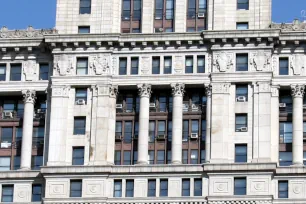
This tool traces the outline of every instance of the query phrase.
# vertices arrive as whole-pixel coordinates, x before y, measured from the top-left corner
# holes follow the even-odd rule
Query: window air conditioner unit
[[[4,117],[7,118],[13,118],[13,113],[9,111],[5,111],[4,113]]]
[[[117,141],[121,141],[122,139],[122,135],[115,135],[115,140]]]
[[[11,147],[11,143],[7,142],[8,141],[3,141],[1,144],[1,148],[10,148]]]
[[[150,103],[149,107],[152,108],[156,108],[156,104],[154,103]]]
[[[243,132],[247,132],[248,130],[248,128],[247,127],[244,127],[240,128],[240,131]]]
[[[286,107],[286,103],[279,103],[279,107],[281,108],[285,108]]]
[[[155,33],[163,32],[165,30],[162,28],[155,28]]]
[[[193,139],[198,139],[198,133],[191,133],[191,134],[190,138]]]
[[[204,18],[205,17],[205,13],[198,13],[198,18]]]
[[[122,109],[123,107],[123,105],[121,104],[116,104],[116,109]]]
[[[244,96],[238,96],[236,99],[237,102],[246,102],[246,97]]]
[[[77,105],[85,105],[85,100],[83,99],[78,99],[76,102]]]
[[[165,140],[166,139],[166,135],[158,135],[157,138],[157,140]]]

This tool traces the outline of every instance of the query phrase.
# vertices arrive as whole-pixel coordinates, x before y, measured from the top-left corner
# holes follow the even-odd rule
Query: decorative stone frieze
[[[175,96],[183,96],[185,91],[184,88],[185,90],[185,85],[181,83],[177,83],[175,84],[171,84],[172,91],[172,95]]]
[[[44,29],[36,30],[31,26],[30,26],[25,30],[8,30],[8,28],[4,26],[0,30],[0,38],[31,38],[44,37],[44,35],[51,34],[57,34],[57,30],[53,29]]]
[[[112,59],[112,74],[114,74],[118,73],[117,70],[118,70],[117,66],[118,68],[117,63],[117,58],[113,56]]]
[[[26,90],[22,91],[22,92],[25,104],[26,103],[35,103],[36,97],[36,92],[33,90]]]
[[[72,70],[74,69],[73,65],[73,61],[71,56],[65,55],[61,55],[59,56],[54,56],[54,74],[57,75],[63,76],[70,75],[72,74]]]
[[[213,83],[212,86],[212,93],[215,94],[227,94],[229,93],[229,89],[231,85],[230,83]]]
[[[139,84],[138,83],[137,88],[138,86],[139,96],[144,97],[150,97],[152,92],[151,89],[151,85],[147,84]]]
[[[52,87],[52,97],[69,97],[70,86],[54,86],[56,87]]]
[[[212,54],[208,53],[207,56],[207,70],[204,71],[207,73],[211,73],[212,71]]]
[[[185,66],[184,60],[184,56],[175,56],[174,59],[174,72],[180,74],[181,72],[182,74]]]
[[[272,71],[274,72],[278,70],[278,57],[277,56],[273,56],[272,59]]]
[[[297,85],[291,85],[291,95],[294,97],[302,97],[304,96],[305,86],[300,84],[295,84]]]
[[[290,63],[290,67],[292,70],[294,75],[300,75],[304,72],[305,64],[305,57],[302,55],[291,55],[289,59]]]
[[[213,72],[225,72],[232,71],[233,65],[233,58],[234,54],[233,53],[219,52],[218,53],[214,53],[213,57],[214,57],[213,61],[213,65],[214,67]]]
[[[90,68],[92,68],[95,74],[98,75],[102,75],[111,74],[111,68],[110,70],[111,60],[110,55],[95,55],[90,58]]]
[[[257,51],[259,52],[255,52],[251,53],[250,61],[250,65],[251,65],[254,71],[270,71],[270,66],[269,66],[271,62],[271,54],[263,51]]]
[[[23,72],[25,76],[25,80],[28,81],[33,81],[36,74],[36,62],[32,60],[28,60],[30,61],[25,61],[23,64]]]

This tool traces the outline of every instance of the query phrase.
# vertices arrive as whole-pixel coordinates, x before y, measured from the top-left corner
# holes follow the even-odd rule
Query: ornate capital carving
[[[142,97],[150,97],[152,92],[151,89],[151,85],[147,84],[141,84],[137,85],[139,93],[139,96]]]
[[[22,93],[24,98],[24,102],[27,103],[35,103],[36,97],[36,92],[33,90],[23,90]]]
[[[271,90],[272,97],[279,97],[279,92],[280,86],[273,86],[272,85]]]
[[[25,61],[23,64],[23,72],[25,76],[25,80],[28,81],[33,81],[34,77],[36,73],[36,62],[32,60],[28,61]]]
[[[296,85],[291,85],[291,95],[294,97],[301,97],[301,99],[304,95],[305,86],[300,84],[294,84]]]
[[[206,86],[205,84],[205,92],[207,97],[211,97],[212,93],[212,85],[211,84],[207,84]]]
[[[221,94],[227,94],[229,93],[229,89],[231,85],[230,83],[213,83],[212,86],[212,93]]]
[[[185,90],[185,85],[181,83],[177,83],[175,84],[171,84],[172,91],[172,95],[175,96],[183,96],[185,91],[184,88]]]
[[[116,85],[97,85],[92,87],[93,89],[94,96],[108,96],[114,98],[116,98],[118,94],[118,86]]]
[[[110,74],[111,70],[110,69],[110,56],[108,55],[97,55],[92,57],[91,56],[90,65],[90,69],[91,67],[94,71],[96,75],[109,74]]]
[[[109,88],[109,94],[111,98],[116,98],[119,92],[118,91],[118,86],[116,85],[111,85]]]

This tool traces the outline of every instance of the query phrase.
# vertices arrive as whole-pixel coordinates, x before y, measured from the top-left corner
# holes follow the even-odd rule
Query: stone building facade
[[[28,203],[72,204],[121,203],[160,203],[201,204],[272,203],[277,204],[306,203],[306,169],[306,101],[304,95],[306,80],[306,23],[296,20],[290,24],[271,24],[271,0],[265,0],[70,0],[57,0],[56,30],[36,30],[30,27],[25,30],[9,30],[4,26],[0,31],[0,141],[0,182],[1,202]]]

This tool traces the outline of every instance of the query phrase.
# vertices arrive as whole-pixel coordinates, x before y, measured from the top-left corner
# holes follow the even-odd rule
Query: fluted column
[[[139,127],[138,148],[138,159],[137,164],[148,164],[148,147],[149,127],[149,105],[151,93],[151,85],[147,84],[139,84],[138,87],[140,99],[139,123]]]
[[[207,99],[206,106],[206,132],[205,149],[206,154],[205,156],[205,160],[207,164],[210,160],[210,148],[211,130],[211,90],[212,92],[211,87],[212,89],[211,85],[207,85],[205,88],[206,95]]]
[[[304,85],[291,85],[291,92],[293,99],[293,132],[292,149],[293,161],[293,165],[303,165],[303,103],[304,89]]]
[[[182,162],[182,139],[183,113],[183,109],[182,111],[183,105],[183,97],[185,85],[183,84],[178,83],[174,84],[171,84],[173,99],[172,121],[172,150],[171,164],[181,164]]]
[[[21,153],[21,163],[20,168],[23,170],[30,170],[31,168],[32,147],[32,143],[33,125],[34,105],[36,97],[36,95],[35,91],[31,90],[26,90],[22,92],[24,99],[24,107],[23,128],[22,142]]]

